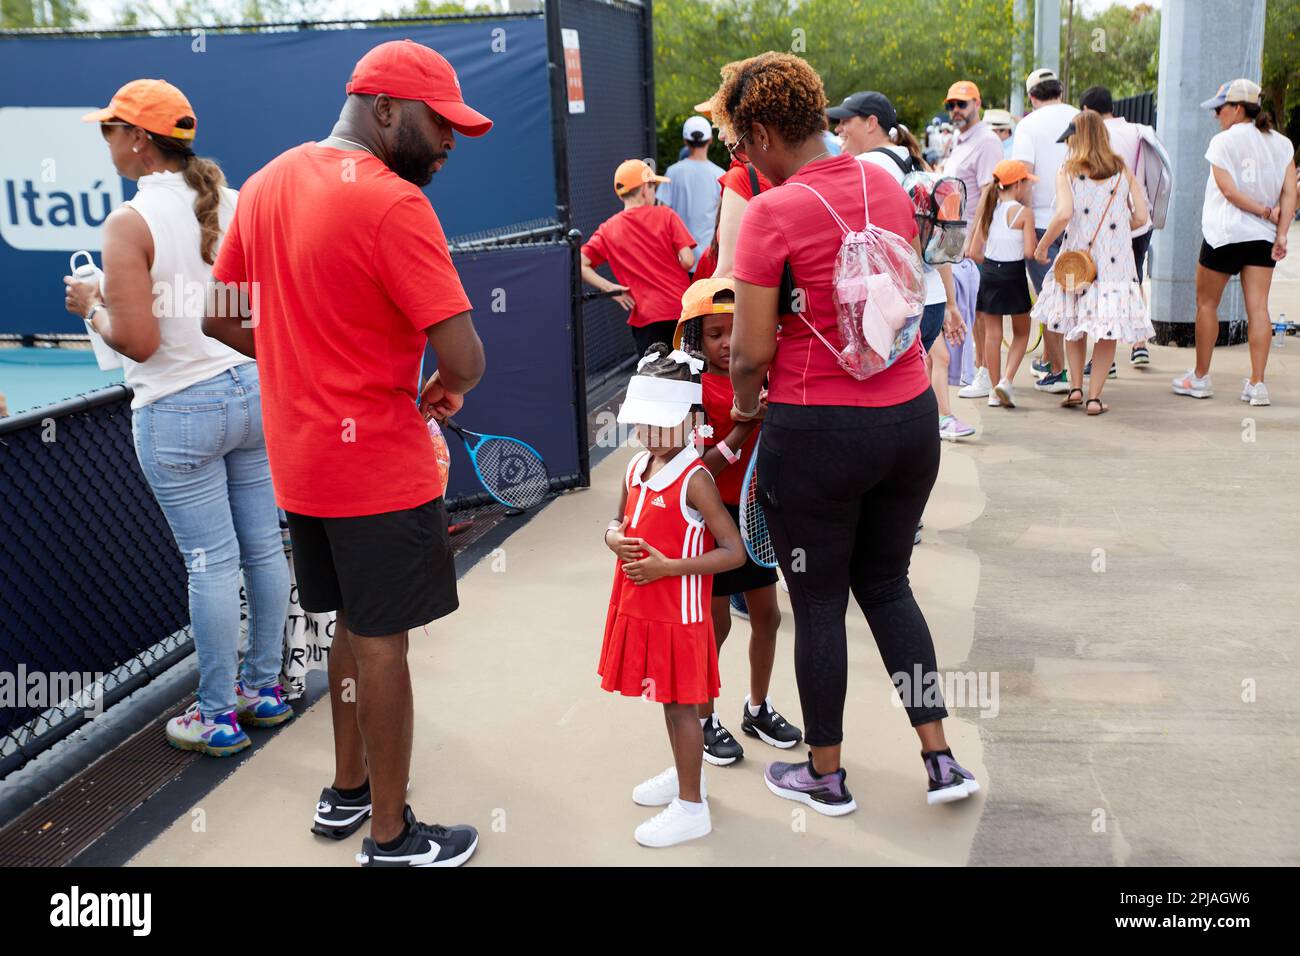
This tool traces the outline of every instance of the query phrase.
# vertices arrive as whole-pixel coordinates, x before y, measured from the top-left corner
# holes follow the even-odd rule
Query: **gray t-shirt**
[[[721,187],[718,181],[726,172],[710,161],[693,160],[688,158],[671,165],[664,174],[671,182],[661,186],[658,192],[659,202],[673,209],[684,222],[697,244],[694,251],[696,264],[712,242]]]

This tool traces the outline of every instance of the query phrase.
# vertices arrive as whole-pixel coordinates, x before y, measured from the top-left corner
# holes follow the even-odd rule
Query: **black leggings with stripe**
[[[840,743],[847,686],[847,644],[845,618],[850,591],[865,615],[889,675],[905,674],[914,685],[917,664],[922,675],[934,675],[937,661],[930,631],[910,589],[908,571],[915,532],[939,469],[938,406],[930,388],[907,403],[881,408],[772,404],[762,427],[758,467],[760,496],[785,579],[789,585],[796,626],[795,665],[808,745],[832,746]],[[904,702],[912,726],[947,717],[940,697],[937,707]]]

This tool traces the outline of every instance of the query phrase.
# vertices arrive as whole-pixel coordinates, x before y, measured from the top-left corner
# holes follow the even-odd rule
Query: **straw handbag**
[[[1085,291],[1097,277],[1097,268],[1090,251],[1104,222],[1118,189],[1119,179],[1123,174],[1122,170],[1117,176],[1115,184],[1111,191],[1109,200],[1086,249],[1068,251],[1058,254],[1053,267],[1053,273],[1056,283],[1068,292],[1079,294]]]

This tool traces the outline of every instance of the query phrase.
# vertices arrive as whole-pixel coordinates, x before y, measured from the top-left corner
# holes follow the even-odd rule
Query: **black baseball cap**
[[[1067,126],[1063,133],[1059,136],[1056,142],[1059,143],[1066,143],[1077,131],[1075,122],[1071,121]]]
[[[865,91],[851,94],[843,100],[841,104],[827,109],[827,115],[834,120],[842,120],[855,116],[865,117],[873,115],[877,117],[882,128],[887,131],[897,126],[897,113],[889,100],[884,94],[874,91]]]

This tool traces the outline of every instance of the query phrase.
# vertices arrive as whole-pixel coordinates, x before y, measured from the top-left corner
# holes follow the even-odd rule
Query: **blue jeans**
[[[1045,264],[1041,264],[1031,256],[1026,258],[1026,267],[1036,295],[1040,293],[1045,277],[1053,266],[1055,259],[1059,253],[1062,241],[1066,233],[1062,233],[1049,248],[1049,261]],[[1034,230],[1037,237],[1040,241],[1046,233],[1046,228]]]
[[[239,677],[250,690],[278,684],[290,583],[263,434],[258,369],[251,361],[133,411],[134,442],[139,463],[169,524],[187,566],[190,618],[199,666],[199,711],[206,716],[234,710],[240,636],[240,567],[244,569],[249,616],[249,642]]]

